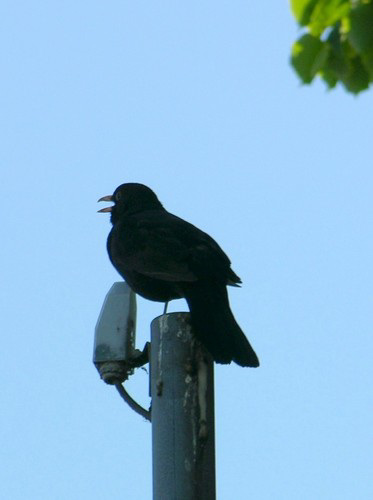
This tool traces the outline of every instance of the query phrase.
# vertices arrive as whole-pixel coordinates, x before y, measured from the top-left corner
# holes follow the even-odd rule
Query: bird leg
[[[170,302],[166,301],[165,304],[163,314],[166,314],[167,312],[168,303]]]

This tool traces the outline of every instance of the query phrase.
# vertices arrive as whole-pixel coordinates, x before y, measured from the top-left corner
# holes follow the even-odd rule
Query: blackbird
[[[191,224],[165,210],[155,193],[145,185],[134,183],[126,183],[119,186],[112,195],[102,197],[99,201],[111,201],[115,205],[98,210],[101,212],[111,212],[111,221],[113,225],[107,240],[107,249],[112,264],[134,292],[147,299],[166,303],[172,299],[185,298],[188,304],[193,332],[210,353],[217,363],[227,364],[233,361],[242,366],[259,367],[259,361],[257,356],[235,319],[230,309],[226,285],[239,286],[241,280],[230,267],[230,260],[217,243],[207,234]]]

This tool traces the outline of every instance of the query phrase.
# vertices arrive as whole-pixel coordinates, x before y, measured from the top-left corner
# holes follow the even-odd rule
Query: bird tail
[[[217,363],[227,364],[233,361],[241,366],[255,367],[259,367],[259,361],[257,356],[235,319],[230,309],[227,291],[225,285],[218,285],[214,284],[210,286],[194,282],[185,295],[190,310],[192,327],[196,336],[211,354]]]

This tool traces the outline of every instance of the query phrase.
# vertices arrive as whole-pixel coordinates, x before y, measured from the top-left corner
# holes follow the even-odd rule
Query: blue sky
[[[0,84],[1,116],[2,216],[0,254],[2,285],[0,293],[3,329],[0,497],[15,500],[151,499],[151,426],[127,408],[113,389],[101,382],[91,361],[94,327],[105,295],[113,282],[120,279],[107,258],[105,245],[110,226],[107,215],[97,214],[97,199],[124,182],[142,182],[155,190],[165,207],[211,234],[229,255],[245,286],[229,291],[233,311],[261,359],[261,368],[254,370],[231,366],[216,366],[216,425],[217,489],[219,499],[297,500],[372,499],[372,267],[372,91],[354,97],[339,89],[329,93],[318,81],[310,87],[301,86],[288,63],[291,45],[299,33],[286,2],[261,3],[243,2],[97,2],[4,1],[1,6],[0,29],[2,78]],[[142,346],[149,336],[149,322],[162,311],[162,305],[138,299],[138,343]],[[131,392],[147,406],[147,374],[140,370],[129,384]],[[170,310],[186,309],[183,301],[176,301]]]

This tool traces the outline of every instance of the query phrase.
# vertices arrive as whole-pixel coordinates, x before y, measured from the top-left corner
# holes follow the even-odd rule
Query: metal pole
[[[215,462],[213,361],[211,357],[191,333],[189,322],[189,313],[171,313],[155,318],[151,325],[151,376],[153,467],[153,500],[215,500]]]

